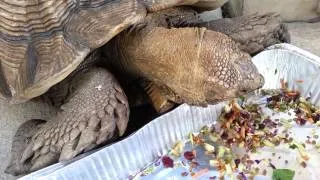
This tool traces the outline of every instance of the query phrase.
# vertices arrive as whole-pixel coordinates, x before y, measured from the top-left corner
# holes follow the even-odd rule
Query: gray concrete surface
[[[319,15],[319,0],[244,0],[243,9],[243,13],[244,15],[258,12],[259,13],[276,12],[280,14],[283,18],[283,19],[288,21],[291,20],[304,20],[308,19],[313,18]]]
[[[292,44],[305,50],[309,51],[314,54],[320,56],[320,23],[289,23],[287,24],[288,26],[290,31]]]
[[[17,179],[9,175],[3,173],[4,169],[6,166],[9,160],[11,145],[12,138],[16,130],[20,124],[29,119],[36,118],[48,119],[53,114],[50,111],[50,107],[40,102],[29,102],[24,104],[18,105],[13,105],[9,106],[7,103],[0,99],[0,163],[0,179],[6,180]],[[288,25],[292,39],[292,44],[309,51],[319,56],[320,56],[320,23],[313,24],[303,23],[292,23]]]

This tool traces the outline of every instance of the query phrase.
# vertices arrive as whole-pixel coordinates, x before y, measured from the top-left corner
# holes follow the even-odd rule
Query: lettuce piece
[[[274,171],[273,169],[272,180],[293,180],[293,178],[295,174],[296,173],[292,170],[288,169],[275,169]]]

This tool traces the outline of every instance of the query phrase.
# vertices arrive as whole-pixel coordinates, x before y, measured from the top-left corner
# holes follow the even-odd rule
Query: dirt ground
[[[16,130],[20,124],[29,119],[35,118],[39,118],[48,119],[53,114],[50,111],[50,107],[40,102],[29,102],[24,104],[7,106],[9,105],[5,102],[0,100],[0,163],[0,180],[4,179],[5,180],[16,179],[16,178],[6,174],[3,172],[9,160],[12,139]],[[311,24],[305,23],[290,23],[288,25],[291,35],[292,40],[292,44],[309,51],[319,56],[320,56],[320,23]]]

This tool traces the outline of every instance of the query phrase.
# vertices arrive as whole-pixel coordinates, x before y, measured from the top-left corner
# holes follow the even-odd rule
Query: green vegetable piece
[[[240,96],[239,98],[243,103],[245,100],[245,96]]]
[[[283,112],[287,110],[287,108],[286,104],[282,103],[282,105],[281,103],[279,109],[282,113]]]
[[[289,148],[294,149],[298,148],[296,144],[291,144],[289,147]]]
[[[257,112],[258,110],[259,105],[257,104],[250,104],[246,106],[245,109],[250,112]]]
[[[207,126],[205,126],[201,128],[200,132],[204,134],[208,134],[209,132],[209,127]]]
[[[292,180],[295,174],[296,173],[292,170],[288,169],[275,169],[274,171],[273,169],[272,180]]]

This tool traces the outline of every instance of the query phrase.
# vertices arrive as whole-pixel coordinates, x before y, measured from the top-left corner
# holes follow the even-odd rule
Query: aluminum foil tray
[[[130,136],[123,140],[98,150],[92,153],[83,155],[71,161],[63,163],[58,163],[20,178],[22,180],[38,179],[53,180],[69,180],[73,179],[80,180],[103,180],[126,179],[131,175],[140,172],[142,168],[147,166],[159,158],[158,157],[168,153],[168,151],[178,140],[185,139],[190,132],[198,132],[202,126],[213,123],[219,115],[224,104],[224,102],[216,105],[212,105],[205,108],[191,106],[184,104],[172,111],[152,121]],[[259,71],[265,78],[265,82],[264,89],[271,89],[280,88],[280,79],[283,78],[289,83],[289,87],[299,90],[303,96],[311,95],[311,102],[320,106],[320,58],[310,53],[289,44],[278,44],[268,48],[254,57],[253,60]],[[320,169],[320,157],[317,163],[306,172],[313,177],[320,177],[320,172],[315,169]],[[298,80],[303,80],[303,83],[297,83]],[[301,130],[297,129],[298,133]]]

